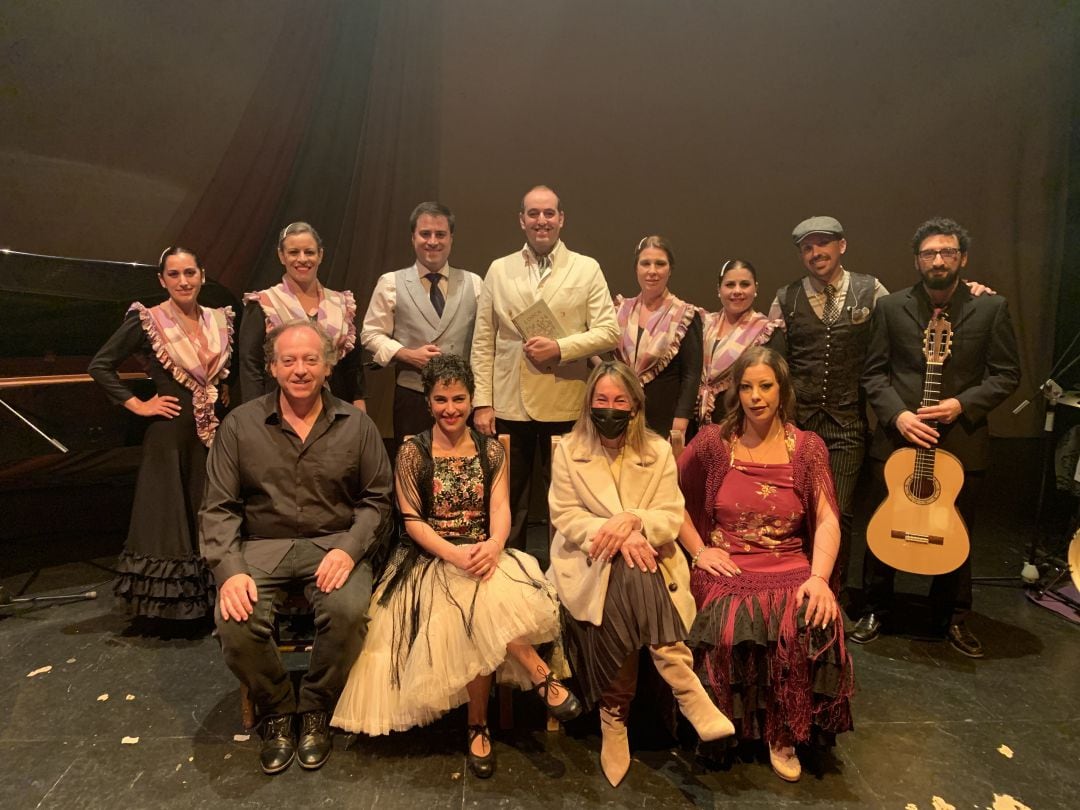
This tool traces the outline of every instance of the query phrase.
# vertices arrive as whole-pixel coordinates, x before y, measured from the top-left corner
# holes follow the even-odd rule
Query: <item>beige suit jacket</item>
[[[521,250],[492,262],[485,278],[478,305],[471,360],[476,382],[475,407],[494,406],[497,417],[514,420],[571,421],[580,415],[589,368],[587,358],[614,348],[620,335],[609,288],[597,262],[560,245],[555,249],[552,269],[539,292],[561,324],[568,337],[558,340],[562,359],[546,368],[535,367],[524,355],[522,338],[511,319],[537,301],[537,293]]]
[[[561,602],[575,619],[600,625],[611,568],[610,564],[591,560],[588,556],[593,537],[609,517],[628,511],[642,519],[644,535],[659,553],[659,568],[670,596],[686,628],[690,628],[696,615],[696,605],[690,590],[690,575],[685,556],[675,541],[683,519],[684,499],[678,484],[677,470],[670,444],[660,437],[652,436],[649,445],[656,458],[651,463],[629,449],[625,451],[619,482],[615,482],[606,455],[592,448],[581,445],[568,436],[557,445],[553,453],[549,508],[555,532],[551,548],[551,565],[546,575],[556,588]]]

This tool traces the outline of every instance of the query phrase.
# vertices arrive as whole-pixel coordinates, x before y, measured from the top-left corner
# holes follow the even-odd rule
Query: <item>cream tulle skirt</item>
[[[468,700],[466,685],[477,677],[495,672],[498,680],[525,689],[533,687],[529,674],[507,651],[507,644],[517,640],[533,645],[554,641],[560,633],[559,605],[554,588],[546,581],[535,558],[516,550],[502,551],[496,573],[486,582],[479,582],[450,563],[426,558],[411,567],[385,604],[381,604],[389,579],[383,581],[372,596],[367,637],[333,714],[332,725],[348,731],[379,735],[425,725]],[[411,640],[399,637],[407,626],[416,633]]]

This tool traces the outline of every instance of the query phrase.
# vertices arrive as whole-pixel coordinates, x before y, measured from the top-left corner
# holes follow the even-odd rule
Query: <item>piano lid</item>
[[[63,480],[74,484],[86,473],[98,478],[106,466],[102,454],[112,456],[125,447],[136,451],[122,456],[138,461],[137,447],[146,424],[123,409],[113,406],[85,372],[91,358],[119,326],[133,300],[152,307],[167,297],[157,278],[156,265],[66,258],[0,250],[0,391],[0,396],[46,434],[60,441],[73,452],[63,455],[6,409],[0,407],[0,488],[47,485]],[[230,291],[208,278],[198,301],[205,306],[232,306],[239,315],[240,305]],[[137,363],[131,362],[119,370],[134,377],[144,377]]]
[[[156,265],[66,258],[0,250],[0,306],[5,315],[0,321],[0,378],[35,375],[84,373],[91,358],[119,326],[127,309],[134,300],[151,307],[165,300],[166,294],[158,281]],[[210,307],[233,306],[239,315],[238,302],[230,291],[208,278],[200,294],[199,303]]]

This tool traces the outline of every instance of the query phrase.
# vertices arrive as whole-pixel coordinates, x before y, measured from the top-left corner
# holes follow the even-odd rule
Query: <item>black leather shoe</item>
[[[881,620],[875,613],[868,613],[861,618],[854,626],[848,637],[852,641],[859,644],[865,644],[874,640],[880,635],[881,627]]]
[[[984,658],[984,651],[980,642],[968,629],[964,622],[950,624],[947,631],[947,637],[952,647],[966,656],[973,658]]]
[[[293,714],[271,716],[264,719],[262,725],[262,735],[263,741],[260,753],[260,763],[263,773],[270,775],[277,774],[287,769],[293,761],[296,752],[295,739],[293,731]]]
[[[301,728],[297,750],[297,758],[302,768],[312,770],[320,768],[328,759],[332,750],[332,739],[329,727],[329,717],[327,711],[310,711],[302,714]]]
[[[475,776],[481,779],[487,779],[493,775],[495,768],[495,758],[494,749],[491,743],[490,733],[487,725],[468,725],[467,764]],[[478,735],[487,742],[489,753],[485,756],[476,755],[473,751],[473,742]]]
[[[560,722],[564,723],[574,719],[582,713],[583,708],[576,696],[549,671],[546,675],[544,681],[536,685],[534,689],[550,715]],[[558,705],[552,705],[549,700],[553,685],[555,689],[564,691],[566,695],[565,699]]]

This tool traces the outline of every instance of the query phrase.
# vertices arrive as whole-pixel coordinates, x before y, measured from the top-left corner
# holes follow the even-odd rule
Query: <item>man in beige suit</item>
[[[511,446],[509,470],[512,524],[508,547],[523,549],[531,489],[531,474],[538,446],[541,460],[541,485],[546,492],[550,479],[550,437],[570,430],[581,409],[591,356],[612,349],[618,340],[619,330],[608,285],[596,260],[569,250],[559,239],[565,219],[557,193],[545,186],[536,186],[523,197],[519,219],[527,241],[523,248],[490,264],[478,303],[471,359],[476,381],[474,424],[482,433],[509,433]],[[525,340],[512,320],[539,299],[545,301],[566,337],[535,336]]]

